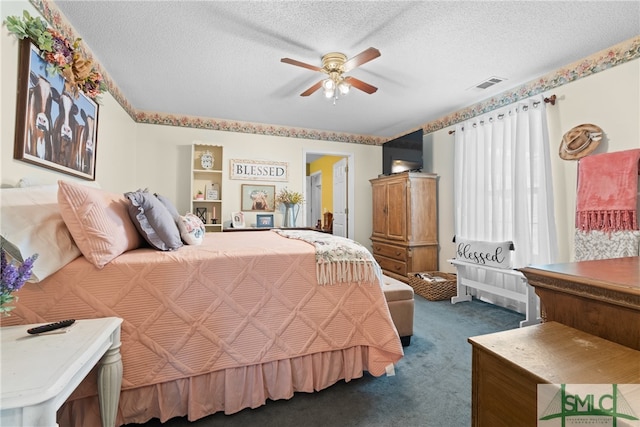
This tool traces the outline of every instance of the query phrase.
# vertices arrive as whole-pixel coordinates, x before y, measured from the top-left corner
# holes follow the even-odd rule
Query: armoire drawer
[[[375,258],[382,270],[386,270],[395,273],[404,277],[406,277],[408,273],[407,268],[407,264],[404,262],[388,258],[381,256],[374,255]]]
[[[377,242],[373,242],[372,246],[374,255],[379,255],[396,260],[403,261],[407,261],[407,250],[406,248],[390,245],[385,244]]]

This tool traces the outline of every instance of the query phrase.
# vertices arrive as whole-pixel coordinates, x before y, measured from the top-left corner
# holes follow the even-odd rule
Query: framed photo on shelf
[[[256,226],[259,228],[273,228],[274,226],[274,215],[272,214],[257,214],[256,217]]]
[[[219,186],[216,184],[207,184],[205,187],[205,199],[208,200],[218,200],[219,198]]]
[[[253,185],[243,184],[241,187],[241,202],[242,200],[241,209],[243,211],[260,211],[271,212],[275,211],[275,185]]]
[[[80,90],[75,97],[64,89],[66,81],[62,75],[48,73],[49,64],[40,56],[40,50],[28,39],[24,39],[20,41],[19,52],[18,89],[14,151],[14,158],[59,172],[89,180],[95,180],[97,136],[98,104]]]
[[[232,222],[233,228],[245,228],[245,224],[244,215],[242,212],[232,212]]]

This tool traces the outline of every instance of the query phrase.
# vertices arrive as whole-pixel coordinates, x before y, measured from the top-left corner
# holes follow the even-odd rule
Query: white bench
[[[457,273],[457,295],[451,298],[452,304],[465,301],[471,301],[472,295],[468,293],[468,288],[472,288],[495,295],[511,299],[525,304],[525,320],[520,322],[520,327],[537,324],[541,322],[539,314],[539,300],[532,286],[528,284],[526,277],[520,272],[516,270],[499,268],[461,261],[457,259],[450,259],[449,262],[456,267]],[[504,275],[515,277],[523,283],[522,292],[502,288],[489,283],[485,283],[470,279],[468,275],[469,269],[479,269]]]

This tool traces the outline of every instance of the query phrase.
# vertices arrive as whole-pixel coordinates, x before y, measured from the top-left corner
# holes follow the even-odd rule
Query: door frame
[[[354,154],[349,152],[342,152],[307,148],[303,148],[302,156],[303,172],[301,179],[302,184],[301,186],[304,190],[304,194],[305,200],[307,200],[306,179],[306,174],[307,154],[343,157],[347,158],[349,173],[347,185],[347,201],[348,213],[347,218],[348,224],[347,237],[354,240],[355,231],[354,222],[355,212],[355,183],[354,185],[355,167]],[[304,223],[307,224],[307,217],[306,209],[304,209]]]

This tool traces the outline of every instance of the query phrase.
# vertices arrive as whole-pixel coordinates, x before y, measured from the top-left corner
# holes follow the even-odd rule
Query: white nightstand
[[[32,325],[13,326],[0,328],[1,343],[0,354],[1,358],[0,379],[0,426],[56,426],[56,412],[78,385],[98,362],[102,363],[98,373],[98,389],[103,427],[114,427],[122,380],[122,364],[120,352],[120,326],[123,319],[112,317],[98,319],[78,320],[64,333],[34,336],[26,332]]]

